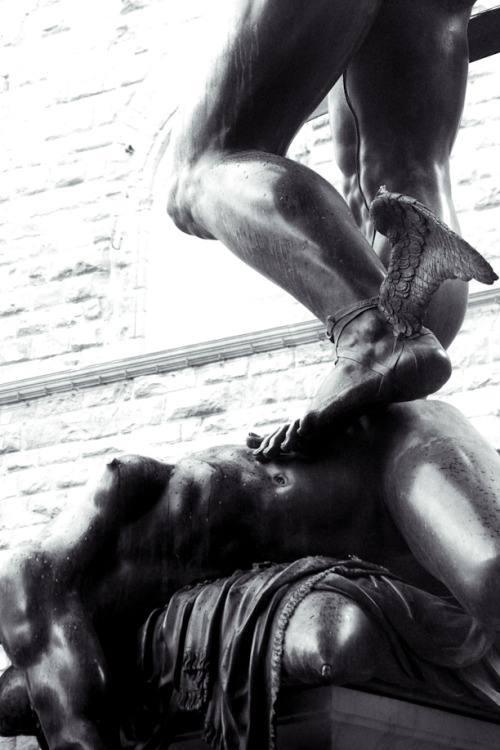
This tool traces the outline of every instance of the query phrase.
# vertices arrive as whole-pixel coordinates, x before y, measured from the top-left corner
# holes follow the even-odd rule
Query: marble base
[[[396,699],[367,694],[343,688],[333,688],[331,695],[331,728],[329,748],[337,750],[419,750],[438,750],[444,748],[460,748],[464,750],[492,750],[500,747],[500,724],[457,714]]]
[[[441,750],[446,747],[461,750],[493,750],[500,747],[500,723],[394,698],[371,694],[344,687],[324,687],[296,691],[284,696],[280,703],[278,726],[278,750]],[[175,750],[207,750],[207,745],[200,740],[198,732],[184,732],[170,749]]]

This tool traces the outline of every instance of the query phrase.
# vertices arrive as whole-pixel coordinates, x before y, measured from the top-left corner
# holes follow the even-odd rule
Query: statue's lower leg
[[[432,333],[426,329],[410,338],[394,337],[391,328],[371,299],[366,306],[356,310],[356,317],[351,318],[351,313],[342,314],[333,327],[332,338],[337,350],[337,362],[322,382],[311,400],[303,417],[262,439],[257,436],[249,436],[248,445],[255,448],[256,457],[269,458],[283,452],[306,452],[317,449],[320,443],[332,438],[348,427],[355,419],[378,405],[422,398],[438,390],[447,380],[452,372],[449,357]]]
[[[467,281],[473,278],[490,285],[497,277],[490,265],[461,238],[443,224],[424,206],[413,199],[381,190],[372,205],[372,215],[376,227],[390,238],[392,252],[388,275],[384,280],[376,297],[359,301],[329,317],[329,333],[337,354],[336,365],[323,382],[309,405],[306,415],[289,426],[280,429],[260,442],[254,435],[249,442],[258,456],[269,457],[281,451],[308,450],[329,435],[336,433],[370,408],[385,403],[408,401],[424,397],[438,390],[451,375],[451,365],[446,353],[432,332],[421,326],[432,296],[444,279],[457,278]]]
[[[332,323],[331,339],[336,348],[336,365],[321,384],[310,405],[308,413],[302,422],[299,433],[302,438],[312,437],[330,425],[347,424],[373,406],[385,403],[408,401],[424,397],[438,390],[447,380],[451,373],[451,366],[448,356],[432,333],[426,329],[408,338],[392,336],[392,330],[377,307],[377,298],[340,312]]]
[[[181,228],[184,218],[186,231],[219,239],[244,261],[282,287],[326,323],[340,311],[379,295],[385,274],[382,264],[357,227],[345,203],[332,186],[310,170],[281,157],[257,152],[241,152],[202,158],[179,182],[187,191],[180,190],[173,196],[174,212]],[[430,332],[416,334],[395,342],[392,327],[381,317],[375,304],[336,322],[332,327],[333,342],[339,347],[339,360],[313,400],[299,430],[303,441],[312,437],[313,432],[327,428],[335,432],[371,405],[424,397],[438,389],[449,378],[450,366],[444,350]]]

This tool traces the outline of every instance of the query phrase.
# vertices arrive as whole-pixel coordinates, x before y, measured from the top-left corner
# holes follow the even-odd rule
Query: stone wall
[[[94,0],[82,5],[71,0],[6,0],[2,5],[2,68],[0,72],[3,162],[0,277],[4,293],[0,307],[1,331],[0,381],[11,380],[37,373],[66,369],[138,350],[137,340],[143,338],[140,321],[144,280],[143,261],[137,235],[142,207],[141,182],[154,135],[169,114],[169,96],[157,96],[162,81],[173,99],[178,77],[174,77],[171,57],[180,43],[180,30],[198,15],[199,1],[190,0],[177,4],[156,0],[113,0],[104,4]]]

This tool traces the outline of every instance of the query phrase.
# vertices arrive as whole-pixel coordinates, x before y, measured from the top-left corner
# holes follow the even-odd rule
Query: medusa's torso
[[[359,434],[354,442],[347,438],[326,456],[309,460],[293,460],[259,463],[248,449],[232,446],[214,448],[182,459],[175,467],[161,495],[151,508],[134,522],[119,529],[115,550],[96,563],[91,574],[96,606],[109,614],[112,599],[117,613],[132,611],[142,618],[154,607],[163,605],[175,590],[196,581],[229,575],[237,569],[252,567],[252,563],[290,561],[310,555],[323,555],[339,558],[355,555],[363,559],[394,567],[399,574],[408,560],[415,566],[415,562],[387,514],[382,501],[378,467],[370,462],[368,450],[360,450]]]

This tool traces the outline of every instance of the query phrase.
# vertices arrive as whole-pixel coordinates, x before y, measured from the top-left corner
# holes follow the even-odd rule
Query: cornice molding
[[[68,370],[29,378],[13,382],[0,383],[0,406],[71,391],[77,389],[90,388],[133,379],[138,377],[171,372],[191,367],[197,367],[255,354],[259,354],[316,342],[326,337],[324,326],[316,320],[260,331],[167,350],[129,357],[84,367],[77,370]]]
[[[12,382],[0,383],[0,405],[8,405],[81,389],[116,383],[144,376],[171,372],[191,367],[197,367],[247,356],[275,351],[282,349],[315,343],[325,339],[325,328],[317,319],[290,325],[166,350],[128,357],[84,367],[77,370],[67,370],[33,377]],[[500,290],[493,289],[471,295],[468,308],[473,308],[500,305]]]

